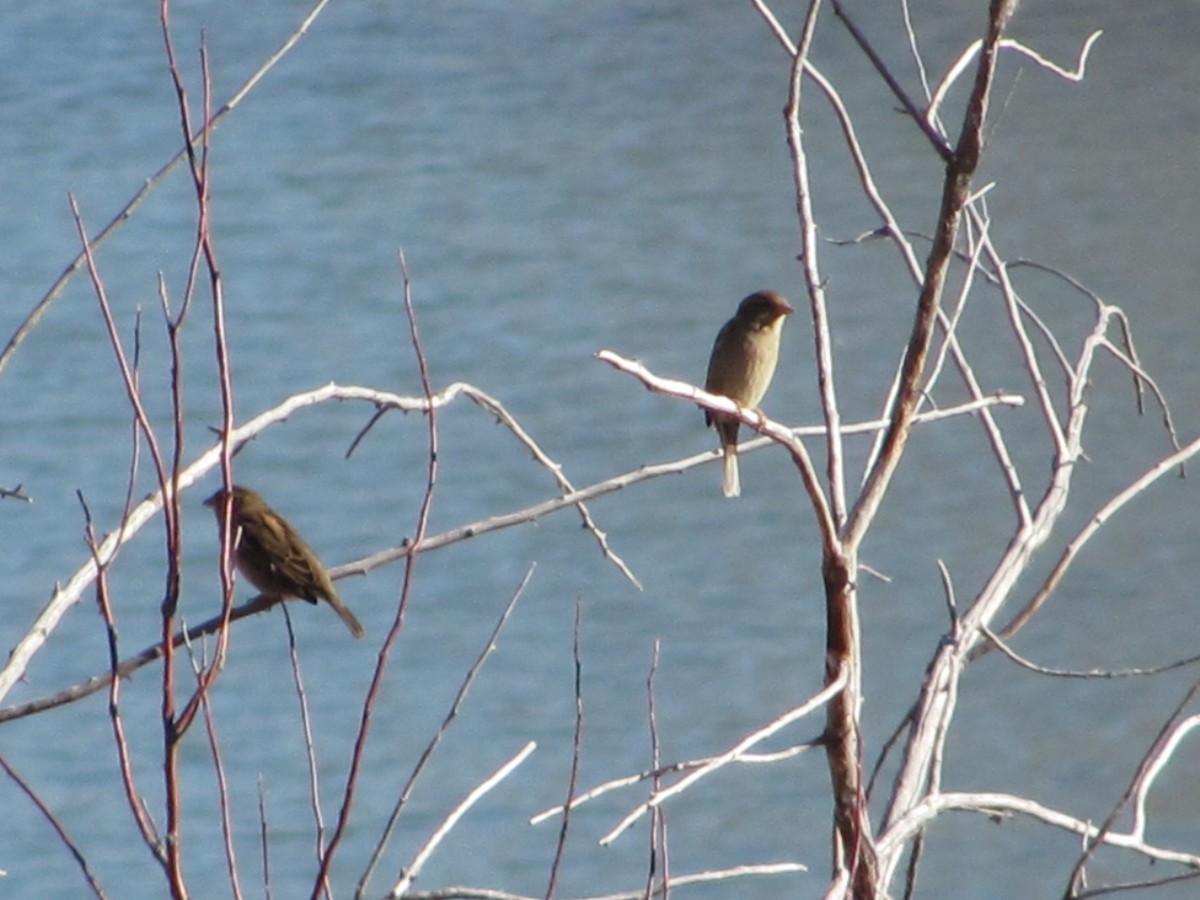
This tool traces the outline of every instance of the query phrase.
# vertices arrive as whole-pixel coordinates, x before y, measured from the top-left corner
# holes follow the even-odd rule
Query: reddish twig
[[[136,785],[128,744],[120,711],[120,681],[114,674],[110,681],[108,715],[112,729],[124,794],[132,815],[144,842],[157,862],[166,869],[167,859],[160,836],[141,794]],[[119,656],[116,624],[107,589],[107,565],[99,563],[90,510],[81,492],[76,493],[84,513],[86,538],[89,549],[97,563],[96,597],[98,608],[105,625],[111,673],[117,672]]]
[[[8,365],[16,351],[40,321],[74,275],[84,266],[88,252],[94,252],[132,216],[142,203],[176,166],[188,156],[185,146],[159,168],[94,237],[86,250],[81,252],[68,264],[10,337],[0,355],[0,373]],[[318,0],[306,15],[299,26],[284,41],[205,123],[201,131],[191,135],[192,141],[198,141],[216,128],[219,123],[240,104],[278,63],[295,47],[330,0]]]
[[[165,499],[170,493],[164,461],[157,438],[140,398],[136,381],[119,336],[103,282],[99,275],[75,197],[70,196],[69,201],[87,261],[87,266],[130,404],[151,455],[161,494]],[[164,731],[164,779],[167,797],[166,836],[162,849],[166,856],[166,871],[173,898],[187,897],[180,866],[179,821],[175,759],[176,733],[173,700],[173,667],[169,664],[171,631],[168,617],[164,614],[164,643],[167,647],[168,664],[164,666],[162,720]],[[177,534],[174,514],[179,507],[163,502],[164,524],[169,545],[173,534]],[[173,584],[169,570],[164,597],[164,610],[169,609],[173,586],[177,594],[177,581]],[[93,563],[99,573],[101,554],[97,551]]]
[[[0,753],[0,767],[37,808],[56,833],[79,867],[84,878],[93,894],[101,900],[105,900],[106,896],[80,849],[63,824],[50,808],[33,789],[10,764],[4,756]]]
[[[356,887],[355,896],[359,900],[365,896],[371,878],[382,856],[401,813],[405,807],[418,780],[452,723],[456,720],[468,693],[484,664],[495,650],[500,635],[531,580],[537,566],[531,565],[496,622],[485,644],[461,683],[448,712],[438,729],[424,749],[401,791],[369,861]]]
[[[417,554],[412,552],[406,559],[399,599],[392,625],[379,652],[374,672],[363,704],[359,727],[352,753],[349,770],[337,821],[320,863],[310,900],[317,900],[320,889],[348,825],[371,724],[374,707],[380,692],[391,651],[402,630],[413,587]],[[426,533],[438,474],[438,433],[431,378],[421,342],[411,295],[411,283],[405,259],[402,252],[399,257],[403,284],[403,299],[423,390],[427,402],[428,456],[426,485],[418,511],[416,525],[410,546],[419,549]]]
[[[577,596],[576,600],[572,634],[573,638],[572,647],[574,678],[574,725],[570,771],[563,814],[544,900],[554,899],[560,868],[564,859],[570,824],[570,802],[577,788],[581,758],[584,717],[582,687],[581,624],[582,616],[582,599]]]
[[[201,713],[205,727],[206,738],[213,761],[221,823],[223,851],[232,894],[235,900],[242,900],[243,896],[239,879],[229,796],[228,783],[209,691],[198,691]],[[190,642],[187,647],[194,678],[198,686],[203,683],[208,666],[197,657]]]

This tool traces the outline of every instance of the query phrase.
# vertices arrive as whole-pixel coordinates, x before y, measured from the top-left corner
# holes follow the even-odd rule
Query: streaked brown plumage
[[[356,638],[364,637],[363,627],[339,597],[329,576],[316,554],[290,524],[251,489],[233,485],[231,519],[236,543],[234,551],[237,568],[248,581],[264,595],[281,599],[298,598],[315,604],[322,598],[331,605]],[[204,505],[213,509],[220,524],[223,516],[225,490],[221,489],[204,501]]]
[[[756,407],[768,389],[778,361],[781,331],[785,317],[795,311],[783,296],[771,291],[760,291],[743,298],[736,313],[721,329],[715,341],[709,363],[705,385],[707,391],[729,397],[743,407]],[[736,449],[740,422],[731,415],[705,411],[706,424],[716,426],[724,453],[723,492],[726,497],[740,496],[740,482]]]

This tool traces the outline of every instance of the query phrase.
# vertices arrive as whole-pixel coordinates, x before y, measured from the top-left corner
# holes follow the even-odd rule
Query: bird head
[[[759,291],[744,298],[739,305],[736,316],[756,328],[765,328],[795,311],[783,296],[773,291]]]
[[[248,488],[238,485],[233,485],[231,491],[235,511],[252,507],[263,502],[256,492]],[[202,503],[206,506],[219,512],[222,508],[224,500],[229,493],[222,487],[215,492]]]

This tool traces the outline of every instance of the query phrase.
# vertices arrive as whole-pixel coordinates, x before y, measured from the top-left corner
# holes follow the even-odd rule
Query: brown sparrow
[[[237,567],[244,577],[265,596],[281,599],[298,598],[315,604],[322,598],[331,605],[356,638],[364,637],[364,628],[339,597],[327,572],[314,552],[293,527],[254,491],[235,484],[232,489],[231,523],[234,530],[234,554]],[[204,505],[212,508],[221,523],[226,492],[221,489],[204,501]]]

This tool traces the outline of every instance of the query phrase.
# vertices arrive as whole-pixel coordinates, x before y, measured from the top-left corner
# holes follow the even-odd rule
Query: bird
[[[231,520],[234,531],[234,555],[237,568],[247,580],[265,596],[281,600],[296,598],[315,604],[320,600],[327,601],[357,639],[366,634],[361,624],[340,598],[326,570],[315,553],[295,529],[253,489],[233,484]],[[226,490],[222,487],[203,502],[214,510],[219,524],[222,520]]]
[[[786,316],[795,311],[783,296],[773,291],[763,290],[749,295],[741,301],[734,316],[721,328],[715,340],[708,365],[705,388],[708,392],[725,396],[745,407],[756,407],[768,389],[777,365],[782,327]],[[716,427],[724,455],[723,474],[723,493],[726,498],[741,495],[737,453],[737,443],[740,421],[730,414],[705,410],[705,424]]]

